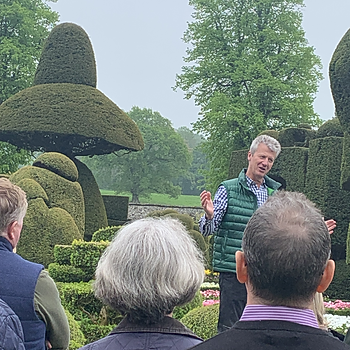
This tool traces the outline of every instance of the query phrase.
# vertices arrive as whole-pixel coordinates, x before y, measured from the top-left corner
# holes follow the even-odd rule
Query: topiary
[[[294,128],[287,128],[280,131],[278,139],[282,147],[291,147],[295,146],[304,147],[308,147],[309,143],[310,140],[314,139],[316,135],[316,131],[308,129],[302,128],[296,128],[292,127]]]
[[[20,185],[20,181],[24,179],[31,179],[37,182],[45,192],[46,196],[40,195],[46,201],[49,208],[59,208],[63,209],[70,214],[74,221],[82,236],[84,233],[85,222],[84,201],[83,192],[79,183],[75,181],[69,180],[66,178],[72,178],[74,171],[77,173],[77,169],[74,163],[67,157],[58,153],[53,152],[41,156],[36,166],[27,166],[20,169],[9,177],[12,183]],[[32,193],[34,190],[38,191],[38,188],[31,188],[30,197],[35,198]],[[62,169],[59,170],[59,164],[62,164]],[[24,188],[29,188],[28,183]],[[48,169],[44,168],[46,163]],[[41,228],[37,228],[38,233]]]
[[[24,219],[23,228],[21,234],[21,238],[18,243],[17,248],[17,253],[27,259],[47,266],[54,261],[54,256],[53,252],[55,244],[71,244],[74,239],[82,237],[72,217],[64,209],[58,208],[48,208],[45,202],[42,198],[29,200],[28,205],[27,213]],[[37,238],[40,233],[40,239]]]
[[[67,317],[70,330],[70,335],[69,350],[75,350],[81,347],[86,344],[86,340],[84,335],[80,328],[79,324],[74,318],[72,314],[67,310],[65,310],[66,315]]]
[[[178,220],[185,226],[188,231],[193,230],[194,225],[194,221],[192,217],[191,216],[187,214],[174,213],[170,213],[165,215],[167,217],[171,217]]]
[[[182,306],[177,306],[174,308],[173,315],[174,318],[179,320],[183,318],[188,312],[198,307],[202,306],[203,301],[203,297],[200,292],[199,290],[195,295],[195,297],[188,303]]]
[[[84,334],[87,343],[90,343],[100,339],[108,335],[115,327],[115,325],[103,325],[92,323],[85,319],[83,319],[80,324],[81,329]]]
[[[316,138],[320,138],[332,136],[343,137],[344,135],[344,131],[341,125],[340,126],[339,118],[336,117],[332,119],[327,121],[323,124],[319,128],[316,133]]]
[[[73,251],[73,249],[71,245],[55,245],[54,250],[54,254],[55,262],[61,265],[69,265],[70,263],[70,258]]]
[[[350,300],[350,292],[349,288],[350,282],[350,265],[346,264],[346,260],[337,260],[336,263],[336,267],[334,276],[332,281],[328,288],[324,293],[327,296],[331,299]]]
[[[92,275],[87,273],[87,272],[80,268],[75,267],[70,265],[61,265],[57,263],[51,263],[48,267],[48,271],[50,275],[55,282],[64,282],[68,283],[75,282],[81,282],[79,281],[87,282],[92,279]]]
[[[105,208],[103,200],[101,195],[96,181],[92,173],[86,165],[77,159],[75,157],[73,160],[78,170],[79,174],[78,181],[81,187],[83,193],[85,208],[85,225],[84,240],[90,241],[92,236],[94,232],[101,228],[108,226],[108,222]]]
[[[272,137],[277,140],[278,140],[279,135],[279,131],[275,130],[265,130],[261,132],[257,135],[259,136],[262,135],[266,135]]]
[[[205,340],[211,338],[217,334],[217,325],[219,314],[219,304],[213,304],[215,305],[202,306],[192,310],[183,317],[181,321],[185,326],[189,328],[198,336]]]
[[[92,237],[91,241],[94,242],[107,241],[111,242],[112,240],[116,235],[119,230],[122,226],[107,226],[107,227],[97,230],[92,236]]]
[[[198,247],[202,252],[205,260],[206,265],[208,265],[209,261],[209,248],[205,241],[205,240],[202,234],[199,232],[195,230],[189,230],[188,232],[190,236],[194,239]]]
[[[176,214],[179,212],[173,209],[167,208],[169,209],[162,210],[158,210],[150,212],[147,216],[148,217],[158,217],[165,216],[165,215],[174,213]]]

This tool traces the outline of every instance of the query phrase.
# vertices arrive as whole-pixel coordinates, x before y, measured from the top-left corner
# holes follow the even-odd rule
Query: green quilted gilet
[[[241,250],[242,239],[245,228],[250,218],[258,207],[257,203],[257,199],[254,193],[248,188],[245,173],[245,169],[243,169],[237,178],[225,181],[221,185],[225,186],[228,196],[228,206],[218,231],[214,238],[213,257],[213,267],[215,271],[224,272],[236,272],[235,254],[237,250]],[[268,188],[268,195],[271,195],[274,191],[280,187],[279,183],[266,176],[265,181]]]

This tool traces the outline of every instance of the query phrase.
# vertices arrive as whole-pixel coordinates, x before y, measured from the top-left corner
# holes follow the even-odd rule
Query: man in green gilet
[[[232,327],[234,323],[240,319],[247,300],[246,286],[237,280],[235,254],[237,250],[241,250],[243,232],[249,220],[253,214],[281,184],[266,176],[281,150],[281,146],[277,140],[267,135],[262,135],[254,139],[248,152],[248,168],[242,170],[237,178],[228,180],[221,183],[215,195],[213,203],[210,192],[203,191],[200,196],[205,215],[200,219],[200,228],[203,235],[215,234],[213,253],[213,267],[214,271],[220,272],[219,280],[220,290],[220,310],[218,326],[218,331],[222,332]]]

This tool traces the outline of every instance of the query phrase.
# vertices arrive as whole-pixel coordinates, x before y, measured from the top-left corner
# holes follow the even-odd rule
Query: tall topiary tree
[[[123,111],[96,88],[96,67],[93,49],[86,32],[80,27],[71,23],[64,23],[55,27],[50,34],[44,47],[34,80],[34,86],[18,93],[7,100],[0,107],[0,141],[7,141],[19,147],[31,150],[40,151],[60,152],[71,158],[79,168],[74,156],[85,155],[106,154],[123,149],[134,151],[143,150],[143,142],[142,137],[136,125]],[[107,219],[102,198],[99,193],[97,185],[91,172],[83,170],[79,174],[78,181],[82,187],[86,204],[94,201],[94,205],[86,205],[85,218],[95,218],[85,224],[85,237],[90,238],[93,232],[102,227],[107,226]]]

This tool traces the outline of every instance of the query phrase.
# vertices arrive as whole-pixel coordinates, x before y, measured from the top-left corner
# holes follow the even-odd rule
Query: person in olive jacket
[[[96,271],[96,280],[94,286],[96,297],[126,316],[121,323],[106,337],[85,346],[80,350],[123,350],[148,349],[185,350],[203,341],[182,324],[182,323],[171,317],[174,307],[184,304],[192,300],[204,279],[204,267],[201,253],[183,225],[179,221],[169,218],[158,219],[149,218],[136,221],[122,228],[117,234],[99,261]]]

